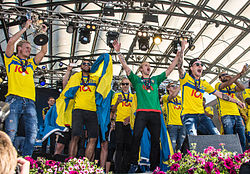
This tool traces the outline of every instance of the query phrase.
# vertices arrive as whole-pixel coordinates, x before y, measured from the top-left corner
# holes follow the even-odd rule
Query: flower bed
[[[250,150],[246,151],[242,154],[237,154],[234,152],[230,152],[225,149],[224,148],[224,143],[219,145],[223,148],[221,149],[215,149],[214,147],[210,146],[206,149],[205,149],[203,153],[197,153],[195,150],[187,151],[188,153],[185,155],[179,152],[171,156],[169,161],[168,162],[170,169],[167,173],[180,174],[186,173],[191,174],[201,174],[205,173],[212,174],[234,174],[239,173],[240,166],[244,163],[250,161]],[[195,149],[195,144],[193,144],[193,149]]]
[[[73,158],[69,158],[64,161],[66,162],[59,162],[51,160],[45,160],[47,159],[41,157],[36,160],[30,157],[25,157],[26,160],[30,161],[30,173],[32,174],[43,173],[47,174],[51,173],[64,174],[89,174],[94,173],[99,174],[104,173],[103,169],[102,168],[97,166],[97,161],[93,162],[91,162],[86,158],[78,158],[80,159]]]

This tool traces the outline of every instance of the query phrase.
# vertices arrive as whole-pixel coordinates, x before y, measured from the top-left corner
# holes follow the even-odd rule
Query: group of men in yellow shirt
[[[241,72],[233,77],[229,76],[226,72],[222,72],[219,76],[220,82],[216,84],[215,88],[214,88],[204,80],[200,79],[203,71],[203,65],[199,59],[190,60],[188,73],[186,73],[182,67],[182,60],[181,58],[178,64],[178,68],[180,79],[180,87],[174,87],[174,84],[170,83],[167,87],[168,94],[163,97],[163,105],[166,112],[167,126],[174,149],[178,150],[180,147],[183,140],[177,142],[181,144],[176,144],[177,139],[183,137],[182,135],[177,136],[181,128],[182,123],[185,128],[186,134],[191,135],[197,135],[197,130],[200,130],[200,133],[204,134],[219,135],[220,133],[213,123],[208,113],[203,105],[203,96],[205,92],[216,95],[219,106],[219,112],[222,117],[221,119],[225,134],[230,134],[237,133],[239,136],[243,151],[245,150],[245,128],[243,120],[240,116],[238,106],[244,108],[244,104],[236,98],[235,93],[242,91],[246,88],[236,80],[243,75],[246,71],[248,67],[244,66]],[[176,128],[175,131],[171,131],[172,127],[179,127],[179,129]],[[177,95],[181,88],[181,98]]]

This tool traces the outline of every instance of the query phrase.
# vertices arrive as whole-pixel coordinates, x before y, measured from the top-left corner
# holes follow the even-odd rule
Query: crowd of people
[[[122,78],[120,85],[121,90],[114,93],[109,105],[110,109],[109,122],[106,132],[102,133],[95,96],[99,82],[99,77],[91,73],[91,61],[84,60],[81,64],[81,71],[71,75],[72,67],[68,66],[63,82],[63,86],[66,90],[68,83],[78,83],[75,88],[70,88],[73,92],[71,98],[74,99],[72,114],[72,121],[70,125],[64,125],[66,129],[60,133],[54,132],[44,139],[42,145],[42,152],[46,153],[48,140],[50,139],[50,153],[54,155],[66,153],[71,157],[78,157],[83,155],[93,162],[96,157],[95,149],[98,143],[101,149],[100,156],[100,166],[105,168],[108,173],[113,160],[115,173],[135,173],[139,167],[138,163],[140,151],[141,139],[145,128],[147,128],[151,136],[150,141],[150,154],[149,158],[150,166],[149,170],[153,171],[160,163],[160,143],[161,119],[162,113],[171,141],[172,147],[175,152],[181,149],[182,144],[186,135],[217,135],[221,134],[212,121],[213,115],[213,108],[205,106],[204,92],[217,96],[219,117],[225,134],[238,134],[243,151],[246,149],[246,121],[242,117],[238,109],[248,106],[248,117],[250,102],[250,91],[237,81],[248,70],[245,65],[240,73],[234,76],[230,76],[225,71],[219,74],[219,82],[213,87],[205,80],[201,79],[203,72],[203,63],[198,59],[192,59],[189,63],[188,73],[183,69],[183,58],[186,42],[182,41],[181,48],[167,69],[159,75],[151,76],[151,68],[149,62],[143,62],[139,68],[141,76],[136,75],[129,67],[120,51],[121,45],[117,40],[113,42],[113,46],[126,73],[126,77]],[[37,135],[37,113],[35,107],[35,88],[33,75],[35,70],[47,52],[47,44],[42,47],[40,52],[36,54],[34,58],[30,58],[31,46],[29,42],[24,40],[18,42],[16,46],[16,54],[14,54],[14,46],[21,36],[31,26],[31,20],[28,20],[24,28],[10,38],[4,56],[6,70],[8,77],[8,92],[6,96],[6,102],[10,104],[10,113],[5,122],[5,131],[10,139],[22,156],[32,156]],[[180,85],[171,81],[166,87],[167,93],[159,98],[159,86],[169,76],[177,65]],[[51,96],[48,100],[48,107],[43,109],[43,119],[46,123],[46,114],[57,101]],[[236,92],[243,92],[243,97],[242,101],[236,97]],[[17,137],[22,137],[22,147],[17,146]],[[19,130],[21,122],[23,126],[23,132],[21,136]],[[17,153],[12,149],[11,155],[16,159]],[[45,33],[47,28],[44,24],[43,29]],[[132,86],[135,91],[134,95],[131,91]],[[1,139],[5,138],[10,143],[6,137],[1,135]],[[9,158],[2,158],[0,161],[7,160]]]

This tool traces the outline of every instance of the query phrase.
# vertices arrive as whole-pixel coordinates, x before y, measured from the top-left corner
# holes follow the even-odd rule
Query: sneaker
[[[138,169],[138,165],[134,164],[132,164],[131,163],[130,168],[128,172],[129,173],[136,173],[137,169]]]

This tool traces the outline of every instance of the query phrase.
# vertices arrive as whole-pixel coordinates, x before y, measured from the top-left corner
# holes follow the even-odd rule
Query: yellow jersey
[[[206,92],[210,94],[212,94],[216,91],[207,81],[199,79],[199,80],[194,79],[194,78],[187,73],[185,71],[184,77],[182,78],[180,78],[180,82],[182,97],[182,110],[181,115],[190,114],[204,114],[203,99],[204,92]]]
[[[123,96],[122,97],[122,102],[118,104],[117,109],[116,116],[117,114],[116,118],[116,122],[124,122],[124,119],[130,116],[131,116],[132,110],[132,103],[134,99],[134,95],[131,93],[124,93],[124,96],[122,92],[117,92],[119,93],[115,93],[112,99],[111,105],[114,106],[117,100],[119,95]]]
[[[214,112],[213,107],[209,106],[205,108],[205,111],[209,114],[214,116]]]
[[[164,107],[166,107],[165,109],[167,117],[166,120],[167,125],[182,125],[181,116],[181,98],[180,96],[176,96],[174,99],[170,100],[168,99],[169,95],[167,94],[165,95],[164,95],[162,99],[163,99]]]
[[[99,78],[98,76],[94,76],[90,75],[88,78],[88,76],[83,76],[82,80],[80,82],[80,86],[77,92],[76,91],[75,100],[74,109],[79,109],[91,111],[95,111],[97,110],[96,105],[95,96],[96,88],[98,84],[99,80]],[[84,86],[84,83],[88,84]],[[88,79],[89,78],[89,81]]]
[[[248,132],[250,131],[250,105],[246,104],[247,106],[247,111],[248,109],[247,116],[248,114],[248,119],[246,123],[246,127]],[[245,89],[242,93],[243,99],[246,100],[248,98],[250,98],[250,89]]]
[[[33,75],[34,77],[34,72],[37,67],[37,65],[35,62],[34,58],[30,58],[26,60],[20,58],[15,55],[10,56],[12,57],[7,57],[6,53],[5,55],[4,53],[4,58],[5,64],[8,80],[8,92],[6,96],[11,95],[15,95],[33,100],[34,102],[35,100],[35,85]]]
[[[229,102],[217,97],[217,101],[219,106],[219,111],[221,116],[229,115],[233,115],[240,116],[239,110],[237,104],[235,103]],[[236,86],[237,85],[233,84],[229,87],[223,89],[219,89],[221,82],[219,82],[215,85],[215,89],[233,98],[238,100],[235,94],[236,92]]]

